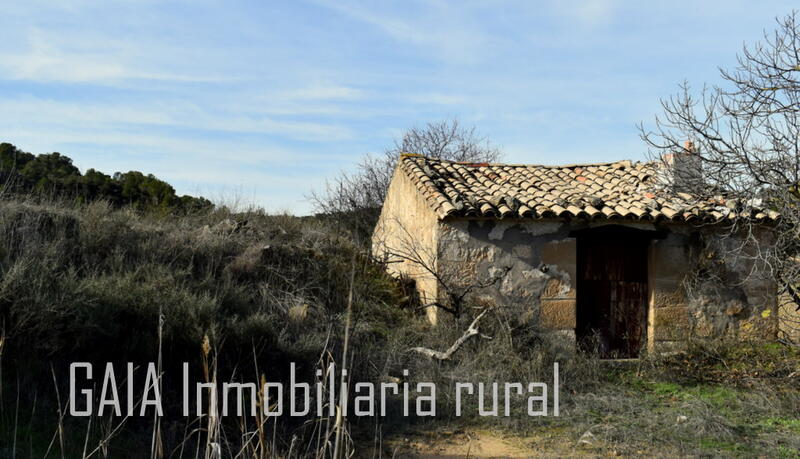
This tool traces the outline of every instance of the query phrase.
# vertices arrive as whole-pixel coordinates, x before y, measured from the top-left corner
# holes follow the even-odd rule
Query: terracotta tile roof
[[[701,201],[686,193],[669,193],[655,186],[656,173],[660,165],[652,162],[619,161],[614,163],[558,166],[489,164],[483,163],[459,163],[428,158],[416,155],[403,154],[398,166],[413,182],[439,217],[542,218],[565,217],[595,219],[621,219],[714,222],[744,217],[764,221],[777,219],[778,213],[749,206],[746,210],[721,198]]]

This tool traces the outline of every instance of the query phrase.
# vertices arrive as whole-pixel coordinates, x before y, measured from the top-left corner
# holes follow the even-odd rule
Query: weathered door
[[[577,337],[583,346],[595,347],[604,358],[626,358],[637,357],[645,339],[647,319],[647,247],[650,240],[632,231],[601,230],[593,233],[588,231],[577,238]]]

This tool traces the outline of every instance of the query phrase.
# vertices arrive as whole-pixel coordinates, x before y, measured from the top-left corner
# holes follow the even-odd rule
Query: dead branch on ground
[[[480,333],[477,327],[478,322],[490,309],[484,309],[472,322],[462,336],[458,339],[444,352],[422,347],[416,347],[409,349],[409,352],[417,352],[430,358],[434,358],[438,360],[449,360],[452,355],[470,338]],[[480,335],[488,339],[492,339],[484,335]]]

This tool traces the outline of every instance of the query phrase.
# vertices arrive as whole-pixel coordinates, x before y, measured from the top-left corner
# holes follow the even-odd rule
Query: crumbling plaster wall
[[[753,269],[753,263],[736,257],[732,248],[742,241],[714,228],[683,225],[655,225],[647,223],[633,223],[624,225],[644,230],[658,230],[664,237],[651,240],[648,261],[649,293],[647,343],[650,351],[663,351],[679,347],[691,336],[709,337],[726,336],[772,338],[775,332],[777,311],[775,283],[764,273]],[[438,269],[442,277],[460,285],[483,284],[496,278],[495,284],[474,291],[476,299],[486,305],[496,307],[509,318],[521,322],[533,321],[543,328],[574,339],[576,322],[576,239],[569,236],[571,231],[590,227],[585,222],[458,219],[440,222],[438,233]],[[726,271],[723,277],[698,280],[697,271],[702,265],[700,257],[709,256],[701,241],[701,234],[720,241],[727,249],[715,254]]]
[[[491,285],[475,290],[475,300],[489,306],[495,307],[509,319],[518,323],[534,322],[574,338],[575,320],[575,239],[569,236],[570,226],[563,221],[483,220],[458,219],[441,222],[438,241],[438,266],[443,278],[453,283],[458,290],[473,285],[484,285],[496,279]]]
[[[703,338],[714,337],[724,337],[746,339],[776,339],[778,327],[778,294],[776,281],[759,251],[767,249],[771,242],[769,231],[755,229],[753,234],[732,234],[725,228],[706,227],[700,234],[700,243],[690,245],[698,250],[693,257],[694,267],[684,283],[688,299],[689,321],[692,335]],[[758,244],[752,244],[752,239],[758,240]]]
[[[438,219],[425,200],[419,193],[415,184],[397,167],[391,181],[378,222],[372,238],[372,253],[379,258],[385,258],[389,272],[395,275],[405,275],[413,279],[422,304],[429,304],[435,301],[437,297],[438,283],[431,271],[436,269],[436,251],[439,225]],[[430,322],[436,324],[436,308],[430,307],[426,309]]]

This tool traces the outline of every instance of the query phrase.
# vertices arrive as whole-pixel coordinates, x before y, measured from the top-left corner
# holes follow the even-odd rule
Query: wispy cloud
[[[4,74],[11,78],[16,79],[39,81],[56,81],[81,82],[116,79],[127,74],[124,68],[119,62],[114,62],[107,56],[99,55],[95,52],[67,53],[55,47],[40,30],[34,28],[29,31],[29,49],[21,53],[0,55],[0,66],[5,69]]]
[[[443,60],[458,63],[474,63],[481,60],[488,44],[494,39],[468,16],[463,15],[463,9],[457,4],[449,4],[445,2],[420,3],[412,1],[403,3],[402,7],[385,9],[380,4],[349,1],[319,1],[321,5],[376,29],[400,43],[414,46]]]
[[[381,151],[410,126],[456,115],[509,152],[507,159],[517,162],[555,163],[610,160],[641,155],[635,124],[658,111],[658,98],[669,94],[679,81],[714,82],[717,66],[731,61],[742,40],[752,40],[794,5],[787,0],[765,0],[756,10],[747,2],[625,2],[614,0],[502,2],[418,0],[396,3],[358,1],[250,2],[123,0],[112,2],[31,0],[4,5],[0,45],[0,139],[37,153],[58,150],[74,158],[79,165],[107,171],[138,169],[174,182],[180,193],[242,191],[273,209],[288,207],[301,214],[311,210],[302,197],[336,171],[354,166],[363,153]]]
[[[0,99],[0,112],[13,114],[14,119],[5,120],[7,125],[73,126],[79,124],[82,128],[107,129],[117,127],[151,126],[188,128],[198,130],[253,134],[271,134],[287,138],[310,141],[339,141],[349,139],[355,134],[345,126],[318,122],[281,120],[259,115],[231,114],[227,110],[209,107],[201,108],[192,104],[174,103],[167,101],[145,104],[130,101],[124,105],[112,102],[102,103],[69,102],[29,98]]]
[[[586,26],[597,26],[610,24],[614,18],[617,11],[618,0],[584,0],[579,2],[557,2],[555,7],[558,12],[577,21],[580,24]]]
[[[121,47],[118,43],[93,41],[86,37],[82,40],[74,36],[70,39],[73,50],[64,47],[64,39],[34,27],[27,31],[28,40],[27,49],[15,52],[0,52],[0,76],[10,79],[45,82],[113,84],[121,80],[156,80],[176,82],[217,82],[230,80],[217,76],[209,76],[151,71],[136,67],[130,58],[128,47]]]
[[[409,96],[409,100],[416,103],[425,104],[448,105],[459,105],[466,102],[467,98],[462,95],[441,93],[435,92],[429,92],[431,93],[416,94]]]
[[[355,100],[364,97],[363,91],[351,87],[341,86],[317,86],[313,86],[289,91],[286,95],[289,99],[312,100],[328,100],[332,99],[345,100]]]

